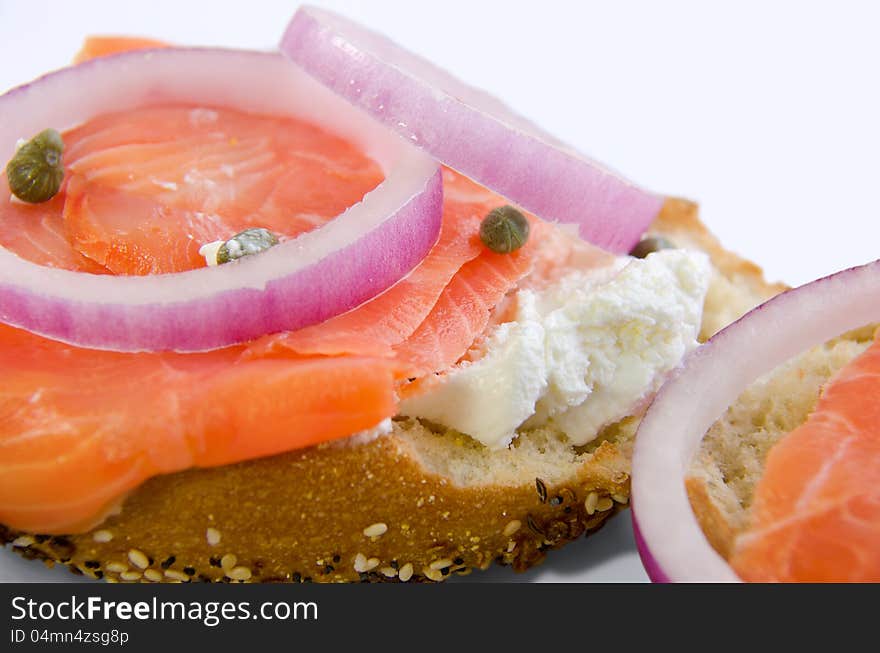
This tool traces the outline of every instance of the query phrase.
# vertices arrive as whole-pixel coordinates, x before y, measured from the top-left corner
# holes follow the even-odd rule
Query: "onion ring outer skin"
[[[630,251],[659,212],[664,198],[639,188],[606,167],[586,157],[510,109],[499,100],[460,81],[428,61],[400,47],[388,39],[331,12],[304,6],[294,15],[280,44],[281,51],[334,91],[445,164],[502,195],[544,220],[577,224],[582,238],[613,253],[624,254]]]
[[[318,125],[354,143],[379,164],[387,178],[359,202],[325,225],[254,257],[228,265],[147,277],[94,275],[36,265],[0,247],[0,321],[51,338],[84,347],[130,352],[163,350],[202,351],[235,344],[273,332],[302,328],[353,308],[387,289],[410,271],[425,257],[438,238],[442,215],[442,180],[438,163],[344,102],[280,54],[216,49],[170,48],[116,54],[52,73],[0,96],[0,152],[14,152],[16,139],[47,127],[70,128],[100,114],[160,104],[220,105],[256,113],[291,116]]]
[[[650,578],[656,582],[740,582],[736,574],[710,545],[691,510],[684,483],[689,464],[707,430],[754,380],[800,353],[855,328],[880,321],[880,260],[865,265],[848,269],[777,295],[737,320],[687,356],[681,366],[659,390],[640,425],[635,440],[632,474],[632,518],[638,550]]]

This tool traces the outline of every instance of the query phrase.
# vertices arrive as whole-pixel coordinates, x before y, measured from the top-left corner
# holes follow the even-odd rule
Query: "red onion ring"
[[[628,253],[661,209],[662,197],[640,189],[603,166],[591,160],[507,108],[503,103],[482,91],[466,85],[429,62],[401,48],[384,37],[331,12],[305,6],[296,13],[282,38],[280,49],[315,78],[439,160],[497,192],[544,219],[578,224],[582,237],[614,253]]]
[[[691,509],[684,483],[690,462],[707,430],[751,382],[798,354],[854,328],[880,321],[880,260],[866,265],[846,270],[778,295],[739,319],[687,356],[682,366],[661,388],[641,423],[635,441],[632,481],[632,516],[638,548],[649,577],[656,582],[716,582],[740,580],[726,562],[708,543]]]
[[[51,126],[60,129],[80,123],[97,114],[163,103],[215,104],[260,113],[293,116],[320,125],[358,145],[382,167],[387,179],[341,215],[320,228],[235,264],[149,277],[111,277],[48,268],[24,260],[0,247],[0,321],[79,346],[120,351],[164,350],[201,351],[241,342],[272,332],[297,329],[347,311],[390,287],[420,262],[439,237],[442,206],[442,180],[437,163],[344,102],[282,56],[276,54],[210,49],[164,49],[120,54],[52,73],[0,97],[0,152],[14,153],[16,140]]]

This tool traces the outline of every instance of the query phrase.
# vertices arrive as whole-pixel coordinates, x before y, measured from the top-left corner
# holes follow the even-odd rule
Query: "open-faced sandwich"
[[[638,430],[634,467],[633,506],[642,555],[652,579],[682,581],[824,582],[880,582],[880,350],[876,326],[880,320],[880,261],[830,276],[777,296],[731,325],[687,358],[684,367],[661,390]]]
[[[0,97],[0,150],[10,157],[0,189],[0,539],[27,557],[59,562],[87,575],[117,581],[436,581],[499,561],[522,570],[540,561],[546,552],[588,532],[628,505],[634,431],[654,392],[697,344],[783,287],[765,283],[758,268],[722,248],[700,223],[695,204],[646,192],[568,147],[490,98],[373,33],[332,14],[306,8],[296,14],[277,53],[165,48],[154,42],[91,41],[76,64]]]

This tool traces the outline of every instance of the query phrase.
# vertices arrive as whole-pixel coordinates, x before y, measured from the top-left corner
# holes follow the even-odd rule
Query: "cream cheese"
[[[593,271],[576,270],[542,289],[522,289],[516,293],[513,320],[494,327],[474,348],[466,360],[435,379],[423,393],[401,401],[400,414],[428,419],[467,434],[491,448],[508,447],[519,427],[552,426],[565,433],[574,445],[582,445],[595,438],[601,428],[634,412],[661,384],[665,376],[697,342],[703,305],[712,271],[708,259],[703,253],[681,250],[664,250],[640,259],[620,256],[611,266]]]

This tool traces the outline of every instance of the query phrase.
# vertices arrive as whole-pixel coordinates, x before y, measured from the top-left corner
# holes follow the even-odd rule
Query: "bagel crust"
[[[449,574],[487,567],[495,559],[522,570],[542,560],[546,550],[599,527],[621,504],[607,506],[611,496],[628,497],[628,461],[619,448],[603,442],[580,472],[563,486],[533,483],[517,487],[456,488],[439,476],[426,474],[408,452],[397,424],[394,433],[360,446],[315,448],[219,468],[193,470],[152,479],[127,499],[124,510],[91,533],[66,537],[34,538],[34,544],[17,548],[20,552],[61,562],[89,575],[128,580],[154,570],[164,579],[177,579],[178,573],[203,581],[245,580],[278,581],[439,580]],[[2,532],[4,540],[22,543],[22,533]],[[588,515],[586,500],[595,492],[593,512]],[[146,555],[147,569],[139,569],[144,560],[137,553]],[[105,532],[113,535],[109,542],[94,541],[106,537]]]
[[[595,530],[628,503],[631,447],[638,418],[633,416],[606,430],[587,448],[575,448],[545,433],[521,435],[507,452],[489,452],[463,436],[411,419],[395,419],[391,433],[371,440],[354,439],[222,467],[191,470],[150,479],[125,499],[122,509],[90,532],[63,537],[18,532],[0,525],[0,539],[23,556],[66,565],[74,572],[115,582],[246,582],[441,581],[453,574],[463,575],[497,562],[521,571],[541,562],[548,551]],[[704,311],[703,338],[785,287],[765,283],[758,267],[721,248],[698,219],[695,203],[669,198],[650,232],[671,238],[676,245],[709,253],[716,270]],[[467,455],[486,470],[485,477],[459,482],[428,459],[426,446],[433,452]],[[549,449],[568,455],[566,466],[540,474],[529,472]]]

